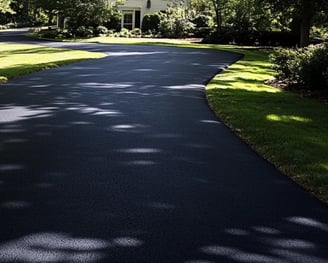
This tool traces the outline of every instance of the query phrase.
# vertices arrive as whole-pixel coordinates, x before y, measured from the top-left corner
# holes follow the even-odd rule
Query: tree
[[[210,0],[211,3],[213,7],[215,14],[215,19],[218,32],[219,31],[221,31],[222,25],[222,16],[223,12],[226,8],[227,6],[228,0]]]
[[[41,8],[45,11],[49,18],[50,22],[55,15],[59,15],[61,22],[65,18],[67,18],[69,23],[71,27],[76,29],[80,26],[92,26],[103,25],[109,18],[112,14],[113,9],[117,4],[118,2],[122,2],[122,0],[115,1],[107,0],[72,0],[68,1],[64,0],[32,0],[34,5],[39,8]],[[63,23],[59,23],[60,27],[64,27]]]
[[[194,17],[190,9],[186,7],[184,2],[180,1],[174,1],[169,3],[166,12],[161,15],[161,20],[159,24],[159,30],[164,37],[174,38],[185,37],[191,34],[195,28],[195,24],[191,22]]]
[[[10,6],[11,2],[11,0],[0,0],[0,13],[4,13],[2,14],[8,13],[13,14],[14,12]]]
[[[292,9],[294,11],[292,12],[293,16],[292,18],[297,25],[298,25],[298,29],[300,37],[299,43],[301,47],[305,47],[309,44],[310,32],[311,27],[313,24],[315,16],[323,12],[327,12],[328,6],[327,0],[297,0],[293,1],[279,0],[261,0],[268,2],[274,8],[276,12],[281,12],[284,14],[286,10]]]
[[[272,29],[272,17],[270,11],[267,6],[263,3],[259,2],[256,0],[233,0],[228,3],[229,14],[227,20],[228,24],[237,32],[263,31],[268,31]]]

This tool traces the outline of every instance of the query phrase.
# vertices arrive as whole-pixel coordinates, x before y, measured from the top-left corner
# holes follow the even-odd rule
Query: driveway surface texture
[[[207,105],[204,90],[205,82],[221,69],[237,59],[237,54],[210,50],[163,47],[57,43],[45,42],[44,45],[61,46],[101,51],[108,54],[107,58],[78,63],[21,77],[0,86],[0,262],[165,262],[196,263],[229,262],[260,263],[273,262],[321,263],[328,262],[328,209],[297,186],[255,153],[218,120]],[[3,37],[6,41],[17,38]]]

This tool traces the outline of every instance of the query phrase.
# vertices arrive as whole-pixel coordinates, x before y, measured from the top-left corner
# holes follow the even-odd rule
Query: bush
[[[220,30],[222,31],[215,30],[206,35],[203,40],[203,43],[212,44],[230,44],[234,42],[234,37],[233,33],[229,30],[225,29]]]
[[[80,37],[90,37],[94,36],[94,28],[90,26],[88,27],[82,26],[80,26],[74,31],[75,35],[75,36]]]
[[[0,30],[8,29],[8,26],[4,25],[0,25]]]
[[[177,19],[169,17],[164,17],[161,21],[159,26],[159,30],[163,37],[172,38],[181,38],[191,36],[195,28],[195,26],[193,23],[186,19],[180,19],[182,18]]]
[[[121,14],[119,13],[114,13],[109,19],[109,20],[104,23],[104,25],[107,29],[112,30],[118,32],[121,30]]]
[[[104,26],[98,26],[96,29],[96,34],[99,36],[103,36],[108,34],[108,29]]]
[[[126,38],[131,37],[131,33],[129,29],[125,28],[122,28],[118,36],[121,37],[128,37]]]
[[[298,36],[290,32],[280,32],[258,31],[244,31],[236,30],[232,28],[223,28],[220,32],[216,31],[210,32],[210,34],[204,36],[204,42],[207,43],[228,44],[231,43],[241,45],[249,45],[272,46],[282,46],[289,47],[296,46],[298,42]]]
[[[135,28],[130,32],[131,34],[131,36],[136,37],[140,37],[142,34],[142,32],[140,28]]]
[[[73,38],[73,36],[69,31],[60,29],[49,29],[43,30],[35,29],[30,32],[32,32],[37,33],[40,37],[54,39],[58,39]]]
[[[270,60],[276,73],[276,78],[280,80],[297,81],[298,83],[301,79],[300,75],[302,64],[303,59],[304,61],[306,54],[302,51],[304,50],[296,49],[276,49],[270,57]]]
[[[56,30],[46,29],[48,30],[43,30],[39,32],[41,33],[39,33],[42,38],[47,38],[54,39],[58,37],[58,31]]]
[[[328,43],[326,45],[320,48],[313,49],[310,53],[306,58],[308,58],[302,61],[302,65],[300,73],[302,80],[307,88],[313,90],[317,90],[328,89]]]
[[[191,21],[194,23],[196,28],[202,28],[213,27],[214,25],[213,18],[211,17],[213,16],[203,14],[199,15]]]
[[[301,49],[276,49],[270,57],[270,60],[273,64],[273,68],[276,72],[276,78],[280,80],[284,80],[293,81],[299,83],[301,87],[304,87],[310,90],[317,90],[328,89],[328,44],[322,46],[312,47]]]
[[[299,40],[299,36],[296,34],[292,32],[276,31],[262,31],[257,33],[257,42],[259,45],[266,46],[277,46],[292,47],[297,45]]]
[[[147,14],[143,17],[142,24],[142,32],[154,31],[157,32],[159,31],[159,26],[161,18],[161,14],[159,13],[155,13],[151,14]]]

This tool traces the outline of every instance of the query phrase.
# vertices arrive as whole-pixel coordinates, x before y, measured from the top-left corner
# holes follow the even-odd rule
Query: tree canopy
[[[291,1],[281,0],[191,0],[191,16],[182,24],[191,29],[194,27],[189,22],[196,24],[195,30],[209,36],[214,30],[218,37],[235,42],[236,38],[243,36],[244,39],[251,39],[254,43],[259,36],[263,37],[265,34],[269,39],[280,34],[284,38],[289,34],[298,40],[298,45],[303,47],[308,45],[310,41],[310,33],[314,26],[319,29],[318,33],[328,32],[328,0],[295,0]],[[69,27],[76,29],[82,26],[87,27],[95,27],[105,25],[111,26],[111,21],[115,21],[116,25],[115,29],[120,28],[120,17],[117,5],[125,1],[123,0],[73,0],[69,1],[63,0],[0,0],[0,24],[12,22],[16,22],[23,25],[42,25],[46,24],[50,25],[55,22],[55,17],[65,18]],[[171,23],[172,14],[169,18],[161,15],[162,19],[167,19],[167,26]],[[196,27],[207,27],[206,31]],[[180,24],[183,19],[175,18]],[[274,41],[266,41],[270,44],[275,43]],[[62,22],[58,25],[63,26]],[[297,41],[291,41],[296,44]],[[173,2],[178,0],[170,0]],[[63,22],[64,19],[59,20]]]
[[[0,0],[0,13],[8,13],[13,14],[14,12],[10,6],[10,5],[12,1],[10,0]]]

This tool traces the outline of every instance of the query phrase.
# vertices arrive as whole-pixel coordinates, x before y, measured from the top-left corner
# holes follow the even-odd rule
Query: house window
[[[123,16],[123,27],[127,29],[132,30],[133,28],[133,13],[124,13]]]

